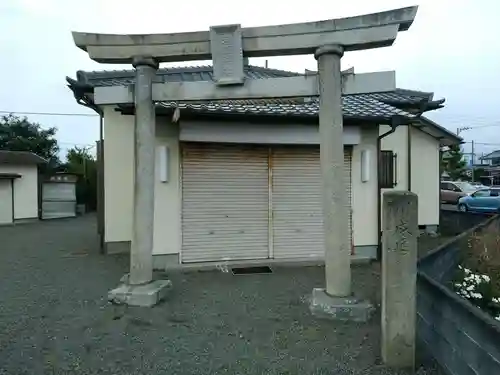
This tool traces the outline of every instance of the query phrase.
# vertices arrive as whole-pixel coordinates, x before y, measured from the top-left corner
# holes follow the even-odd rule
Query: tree
[[[53,127],[47,129],[43,129],[40,124],[28,121],[27,117],[19,117],[11,114],[0,117],[0,150],[19,151],[27,151],[32,152],[39,156],[45,158],[48,162],[50,168],[59,165],[58,151],[59,153],[59,147],[55,136],[57,129]]]
[[[79,147],[75,147],[68,150],[66,157],[66,162],[62,167],[67,172],[77,174],[79,177],[76,187],[76,196],[78,204],[86,204],[87,209],[94,210],[97,204],[97,164],[93,155],[89,152],[89,148]]]
[[[464,158],[463,152],[460,145],[453,145],[449,147],[449,150],[444,152],[442,160],[442,166],[443,170],[447,172],[452,180],[467,179],[466,170],[466,162]]]
[[[69,149],[66,156],[66,165],[67,172],[78,174],[83,176],[87,174],[87,169],[95,167],[95,159],[93,155],[89,152],[89,148],[76,146],[76,147]]]

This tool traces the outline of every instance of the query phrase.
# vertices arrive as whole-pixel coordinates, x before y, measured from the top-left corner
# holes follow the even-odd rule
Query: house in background
[[[293,99],[276,98],[271,100],[241,100],[181,103],[161,102],[156,104],[157,125],[154,237],[154,263],[156,268],[221,261],[252,262],[322,260],[324,255],[323,239],[317,98]],[[439,184],[440,146],[459,143],[461,138],[420,115],[424,112],[442,107],[443,100],[435,101],[431,93],[396,89],[391,92],[347,95],[343,97],[344,129],[343,133],[346,185],[350,200],[351,216],[338,220],[348,220],[354,257],[373,259],[377,257],[381,231],[381,193],[393,189],[410,189],[419,195],[419,223],[423,229],[435,230],[439,222]],[[135,71],[78,72],[76,80],[67,78],[69,85],[79,103],[95,110],[101,115],[104,138],[99,144],[101,175],[100,232],[103,236],[104,247],[108,253],[129,251],[132,231],[134,147],[134,108],[130,105],[96,107],[92,100],[94,87],[134,84]],[[212,66],[159,69],[156,78],[159,82],[212,81]],[[297,73],[245,65],[246,79],[259,79],[298,76]]]
[[[487,175],[481,177],[481,180],[484,180],[483,183],[487,183],[489,185],[500,185],[500,150],[496,150],[481,157],[481,163],[480,167],[484,169]]]
[[[38,165],[46,163],[46,160],[30,152],[8,151],[4,151],[0,150],[0,224],[10,224],[30,220],[35,220],[39,218],[39,174]]]

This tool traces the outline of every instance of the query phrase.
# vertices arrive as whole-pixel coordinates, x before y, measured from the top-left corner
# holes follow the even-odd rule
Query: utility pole
[[[83,172],[85,183],[87,182],[87,158],[85,153],[83,156]]]
[[[471,166],[472,176],[472,180],[473,184],[475,182],[474,169],[474,158],[475,154],[474,147],[474,142],[472,139],[471,144]]]
[[[471,157],[471,182],[475,183],[474,170],[474,141],[472,141],[471,144],[472,144]],[[457,136],[463,131],[469,130],[473,129],[472,128],[468,126],[464,126],[462,127],[458,127],[456,131]]]
[[[458,127],[456,131],[457,136],[458,135],[463,131],[470,130],[471,128],[472,127],[465,126],[463,127]]]

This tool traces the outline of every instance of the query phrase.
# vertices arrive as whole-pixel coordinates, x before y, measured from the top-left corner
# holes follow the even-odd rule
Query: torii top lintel
[[[352,17],[312,22],[259,27],[241,28],[241,46],[245,57],[256,57],[312,54],[320,46],[330,44],[338,44],[343,46],[345,51],[363,50],[393,45],[399,31],[407,31],[415,19],[418,6],[397,9]],[[131,63],[134,56],[152,56],[159,62],[178,62],[194,60],[208,60],[212,58],[210,31],[167,34],[144,34],[128,35],[73,32],[74,43],[80,48],[88,52],[90,58],[100,63]]]

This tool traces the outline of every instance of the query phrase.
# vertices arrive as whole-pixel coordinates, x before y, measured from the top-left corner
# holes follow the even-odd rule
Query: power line
[[[8,111],[0,110],[0,113],[7,114],[28,115],[34,115],[55,116],[70,116],[91,117],[97,117],[100,115],[94,114],[73,113],[68,113],[48,112],[26,112]]]
[[[94,117],[98,117],[98,114],[73,113],[57,112],[44,112],[22,111],[14,111],[0,110],[0,113],[9,114],[34,115],[60,116],[75,116]],[[470,123],[474,122],[477,123],[491,123],[491,117],[481,116],[471,116],[455,115],[451,115],[450,118],[439,120],[440,123],[447,123],[451,122],[456,123],[458,122],[465,123],[465,122]],[[497,121],[490,125],[495,126],[500,126],[500,122]]]
[[[77,143],[67,142],[59,142],[58,140],[57,144],[60,145],[70,147],[74,146],[90,148],[97,146],[94,144]]]
[[[445,105],[445,107],[440,111],[436,111],[443,117],[449,117],[456,120],[466,121],[470,121],[489,122],[494,118],[498,117],[498,114],[493,113],[489,115],[482,115],[468,114],[458,113]],[[433,113],[432,111],[428,113]]]
[[[477,145],[483,145],[496,146],[500,146],[500,143],[490,143],[478,142],[474,141],[473,143]],[[466,144],[470,144],[473,142],[463,142]]]
[[[500,123],[493,123],[491,124],[475,126],[471,126],[468,130],[472,130],[480,128],[491,127],[496,127],[500,126]]]
[[[492,115],[488,117],[474,117],[464,118],[450,114],[449,115],[445,114],[439,114],[441,115],[435,117],[437,121],[441,123],[454,122],[469,123],[467,124],[476,123],[498,123],[497,119],[496,121],[497,116],[496,115]],[[424,117],[425,115],[427,113],[424,113]]]
[[[94,114],[75,113],[53,112],[42,112],[20,111],[12,111],[0,110],[0,114],[30,115],[49,116],[62,116],[85,117],[97,117],[100,115]],[[444,119],[439,121],[441,123],[453,125],[453,124],[474,123],[479,123],[479,124],[491,121],[486,117],[471,116],[471,117],[460,116],[456,116],[453,118]],[[500,122],[495,122],[487,124],[475,126],[467,126],[469,129],[466,130],[471,130],[489,127],[500,127]]]

